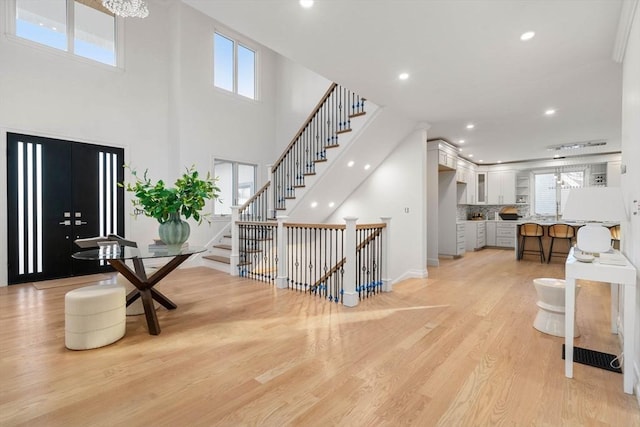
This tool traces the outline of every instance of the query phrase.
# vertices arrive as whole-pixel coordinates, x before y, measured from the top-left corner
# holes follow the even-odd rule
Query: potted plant
[[[134,193],[135,197],[132,201],[134,208],[134,215],[143,215],[154,218],[160,223],[159,234],[162,241],[170,247],[180,247],[188,239],[190,232],[189,224],[182,219],[192,218],[200,224],[205,220],[209,222],[209,213],[201,213],[207,200],[218,198],[220,190],[216,185],[217,178],[212,178],[209,172],[203,179],[194,166],[187,168],[185,173],[175,181],[173,187],[167,187],[162,179],[154,183],[148,176],[148,170],[145,171],[142,177],[138,176],[137,171],[125,165],[136,180],[132,183],[118,184],[127,191]]]

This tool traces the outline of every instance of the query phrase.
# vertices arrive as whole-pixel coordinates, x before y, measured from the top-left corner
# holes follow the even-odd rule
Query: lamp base
[[[609,229],[598,223],[589,223],[579,229],[577,235],[577,246],[582,252],[595,253],[608,252],[611,248],[611,235]]]

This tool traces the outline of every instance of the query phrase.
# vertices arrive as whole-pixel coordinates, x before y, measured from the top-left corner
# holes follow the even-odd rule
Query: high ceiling
[[[443,137],[461,148],[463,157],[473,154],[472,162],[490,163],[550,158],[558,152],[563,156],[620,150],[621,64],[612,59],[623,0],[317,0],[311,9],[303,9],[296,0],[182,0],[223,24],[329,79],[351,88],[377,104],[399,110],[416,121],[430,124],[429,138]],[[607,144],[593,148],[551,152],[548,146],[606,139]],[[535,38],[521,42],[520,35],[527,31],[535,31]],[[403,82],[397,78],[402,71],[411,76]],[[553,108],[557,112],[549,117],[543,113]],[[470,122],[475,128],[465,129]]]

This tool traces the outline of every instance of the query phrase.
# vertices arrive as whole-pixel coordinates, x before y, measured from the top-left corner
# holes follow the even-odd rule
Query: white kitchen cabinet
[[[472,163],[466,161],[462,159],[458,159],[458,168],[456,171],[456,179],[458,187],[458,204],[465,205],[471,205],[476,203],[476,166]]]
[[[486,221],[467,221],[465,224],[465,233],[466,251],[472,251],[480,249],[486,246]]]
[[[466,250],[465,222],[459,222],[456,226],[456,255],[460,256],[464,254]]]
[[[486,224],[486,245],[489,246],[496,246],[496,221],[490,220],[488,220]]]
[[[458,160],[457,155],[442,149],[438,153],[438,158],[439,170],[457,170],[457,162]]]
[[[505,221],[496,221],[496,246],[500,247],[509,248],[516,248],[516,231],[517,227],[515,222]]]
[[[487,175],[488,187],[487,191],[488,195],[487,200],[487,204],[495,205],[514,204],[516,201],[516,176],[515,171],[489,171]]]
[[[479,172],[476,174],[476,178],[475,187],[476,191],[475,198],[476,200],[474,204],[487,204],[487,172]]]

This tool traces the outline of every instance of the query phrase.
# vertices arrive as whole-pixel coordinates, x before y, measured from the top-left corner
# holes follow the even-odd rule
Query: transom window
[[[256,51],[227,36],[216,32],[214,35],[214,85],[219,88],[229,91],[250,99],[257,99],[256,94]]]
[[[100,0],[15,0],[15,21],[14,34],[18,37],[32,41],[43,45],[106,64],[116,66],[116,20],[113,14],[103,7]]]

